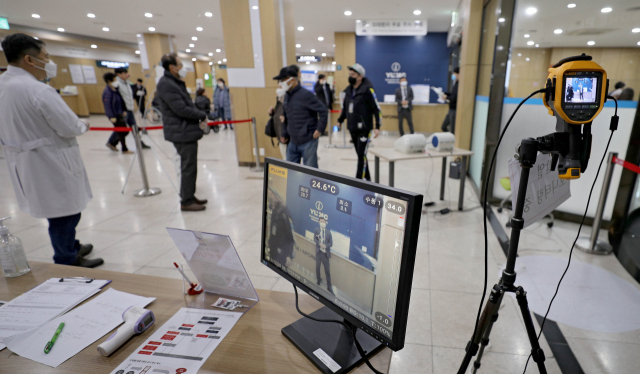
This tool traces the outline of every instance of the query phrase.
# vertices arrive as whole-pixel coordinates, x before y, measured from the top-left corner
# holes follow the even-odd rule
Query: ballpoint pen
[[[46,345],[44,349],[44,354],[48,354],[55,343],[58,337],[65,325],[63,321],[58,327],[56,331],[51,339]]]

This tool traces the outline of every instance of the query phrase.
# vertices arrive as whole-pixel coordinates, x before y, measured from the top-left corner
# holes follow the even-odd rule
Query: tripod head
[[[552,154],[552,170],[558,167],[560,179],[577,179],[586,171],[590,157],[592,140],[591,129],[592,122],[600,113],[605,103],[609,84],[606,72],[602,67],[592,61],[592,57],[584,54],[570,57],[561,60],[550,68],[546,84],[546,90],[543,95],[543,101],[550,114],[557,118],[556,132],[539,138],[541,152]]]

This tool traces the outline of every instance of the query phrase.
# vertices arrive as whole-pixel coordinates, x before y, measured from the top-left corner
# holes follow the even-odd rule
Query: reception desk
[[[81,86],[77,86],[78,94],[67,94],[61,93],[61,96],[65,102],[73,112],[77,115],[81,117],[87,117],[90,115],[86,96],[84,91]]]

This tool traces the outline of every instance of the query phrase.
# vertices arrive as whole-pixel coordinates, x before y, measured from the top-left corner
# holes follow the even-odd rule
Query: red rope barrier
[[[638,174],[640,174],[640,167],[624,160],[614,156],[612,160],[612,162],[622,166],[623,167],[629,170]]]
[[[339,110],[332,110],[329,112],[334,113],[341,113],[341,111]]]
[[[91,127],[89,131],[104,131],[125,132],[130,132],[133,130],[129,127]],[[236,120],[208,122],[207,125],[210,126],[217,126],[227,124],[241,123],[252,122],[250,118],[245,120]],[[143,130],[158,130],[163,129],[163,126],[149,126],[144,128],[140,127]]]

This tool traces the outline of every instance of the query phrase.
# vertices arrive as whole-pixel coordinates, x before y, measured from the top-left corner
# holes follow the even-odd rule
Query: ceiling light
[[[296,44],[296,48],[301,48],[301,44]]]
[[[205,15],[207,17],[211,17],[214,15],[210,12],[205,12],[204,16]]]
[[[576,4],[575,3],[571,3],[566,6],[569,8],[575,8],[576,6]]]
[[[529,59],[528,57],[524,60],[529,61],[530,61],[530,57]]]
[[[530,36],[530,34],[524,34],[524,38],[529,38]]]
[[[256,10],[260,7],[256,6],[252,6],[253,11],[254,10]]]
[[[498,21],[499,22],[501,23],[505,22],[505,18],[499,18]]]
[[[336,44],[333,44],[334,49],[336,46]]]
[[[148,30],[153,32],[154,31],[156,30],[155,27],[149,27]]]
[[[539,44],[535,44],[535,47],[538,48],[539,46]]]
[[[636,44],[640,46],[640,41]]]
[[[191,38],[191,40],[196,41],[198,40],[198,38],[194,36]]]
[[[356,23],[361,23],[361,20],[356,20]]]
[[[87,16],[89,18],[94,18],[96,17],[95,14],[92,13],[88,13]]]
[[[528,40],[527,45],[534,45],[535,44],[534,41],[529,41]]]
[[[40,17],[40,15],[38,14],[33,14],[31,15],[33,19],[34,18],[39,19]]]
[[[306,61],[306,64],[309,65],[311,63],[308,61]]]
[[[587,44],[590,45],[588,46],[595,45],[595,41],[588,41]]]
[[[222,64],[222,61],[219,61],[216,63],[221,64]]]
[[[139,54],[141,53],[140,50],[136,50],[135,53],[136,54],[140,55]]]
[[[602,8],[601,11],[603,13],[608,13],[612,11],[612,8],[610,7],[604,7],[606,8]]]
[[[142,34],[136,34],[136,37],[142,37]]]
[[[149,18],[153,17],[153,14],[151,13],[145,13],[145,15],[144,13],[145,17]]]
[[[632,29],[632,32],[635,33],[640,33],[640,28],[636,28]]]
[[[352,12],[348,10],[344,12],[344,15],[349,16],[353,15],[352,14]]]
[[[214,53],[210,52],[209,51],[208,56],[213,56],[213,54]]]
[[[185,51],[188,53],[192,52],[191,51],[191,49],[187,48]]]
[[[310,51],[311,53],[315,53],[317,51],[315,49],[311,49]]]
[[[518,53],[517,56],[520,57],[523,55],[520,53]]]
[[[564,31],[561,29],[555,29],[554,32],[554,34],[560,34]]]
[[[333,60],[332,65],[336,65],[336,61],[334,61]],[[640,45],[640,42],[639,43]]]
[[[202,27],[197,27],[196,30],[200,32],[204,30],[203,29]]]
[[[216,52],[219,53],[221,52],[221,49],[216,49]]]
[[[193,59],[192,57],[192,61],[196,62],[194,61],[198,60],[194,57]]]
[[[57,31],[60,32],[65,32],[65,29],[63,28],[58,28]]]
[[[298,31],[303,31],[304,29],[304,27],[302,26],[300,26],[298,27],[297,28]]]
[[[414,10],[413,13],[415,15],[420,15],[421,13],[421,11],[419,10]]]
[[[91,48],[94,49],[98,48],[97,45],[93,44],[92,43]]]
[[[213,64],[213,62],[209,62],[209,65],[212,66]]]
[[[322,57],[326,57],[326,53],[322,53]]]
[[[526,9],[526,14],[531,15],[535,14],[536,12],[537,14],[537,8],[533,7],[530,7]]]
[[[109,30],[109,28],[108,27],[104,27],[103,26],[102,31],[108,32]]]
[[[39,40],[39,38],[38,37],[34,37],[34,39]],[[639,44],[640,44],[640,43],[639,42]]]
[[[189,47],[194,48],[195,46],[195,44],[189,44]]]
[[[321,36],[319,37],[318,38],[319,41],[323,41],[324,39],[325,38]]]
[[[227,62],[227,59],[225,58],[221,61],[226,62]]]

